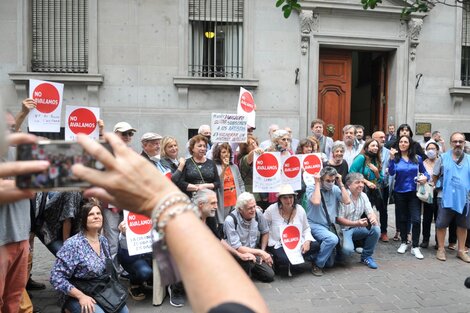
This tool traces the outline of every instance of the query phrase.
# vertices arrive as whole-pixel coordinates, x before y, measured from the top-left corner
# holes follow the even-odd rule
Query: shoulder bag
[[[116,271],[113,264],[108,251],[104,251],[106,258],[106,270],[104,274],[98,277],[91,279],[71,279],[70,283],[87,295],[93,298],[100,307],[107,313],[114,313],[118,312],[126,305],[127,295],[127,289],[119,282]],[[102,250],[103,246],[101,246]]]
[[[321,198],[322,206],[324,210],[329,227],[330,232],[334,233],[338,238],[338,243],[336,247],[337,249],[337,253],[341,253],[341,250],[343,242],[343,234],[340,226],[336,223],[331,222],[331,221],[326,205],[324,198],[323,192],[321,192]]]

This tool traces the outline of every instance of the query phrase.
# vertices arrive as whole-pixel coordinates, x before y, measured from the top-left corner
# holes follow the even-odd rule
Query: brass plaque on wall
[[[416,131],[415,134],[418,135],[422,135],[426,132],[431,132],[431,123],[416,123],[416,128],[415,126]]]

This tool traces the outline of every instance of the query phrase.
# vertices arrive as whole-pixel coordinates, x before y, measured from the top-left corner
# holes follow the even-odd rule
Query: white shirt
[[[281,215],[279,210],[278,203],[274,203],[268,207],[264,213],[264,216],[268,223],[269,229],[269,235],[268,246],[274,246],[275,249],[282,247],[281,240],[281,235],[280,233],[281,227],[288,225],[287,223]],[[302,234],[301,243],[302,243],[308,240],[313,242],[315,240],[312,235],[305,211],[301,205],[297,204],[296,207],[295,214],[291,220],[290,224],[293,224],[299,228]]]

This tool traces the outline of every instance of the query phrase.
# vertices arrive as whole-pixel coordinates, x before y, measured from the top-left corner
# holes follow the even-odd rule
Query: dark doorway
[[[370,135],[377,130],[383,130],[386,124],[387,102],[386,104],[387,94],[386,86],[387,84],[387,52],[363,51],[352,51],[352,67],[351,108],[350,123],[362,125],[365,127],[365,134]]]

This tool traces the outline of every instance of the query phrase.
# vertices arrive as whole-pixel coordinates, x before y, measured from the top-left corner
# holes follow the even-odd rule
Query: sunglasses
[[[134,134],[134,132],[130,131],[126,132],[122,132],[122,134],[121,132],[122,136],[128,137],[132,137]]]

